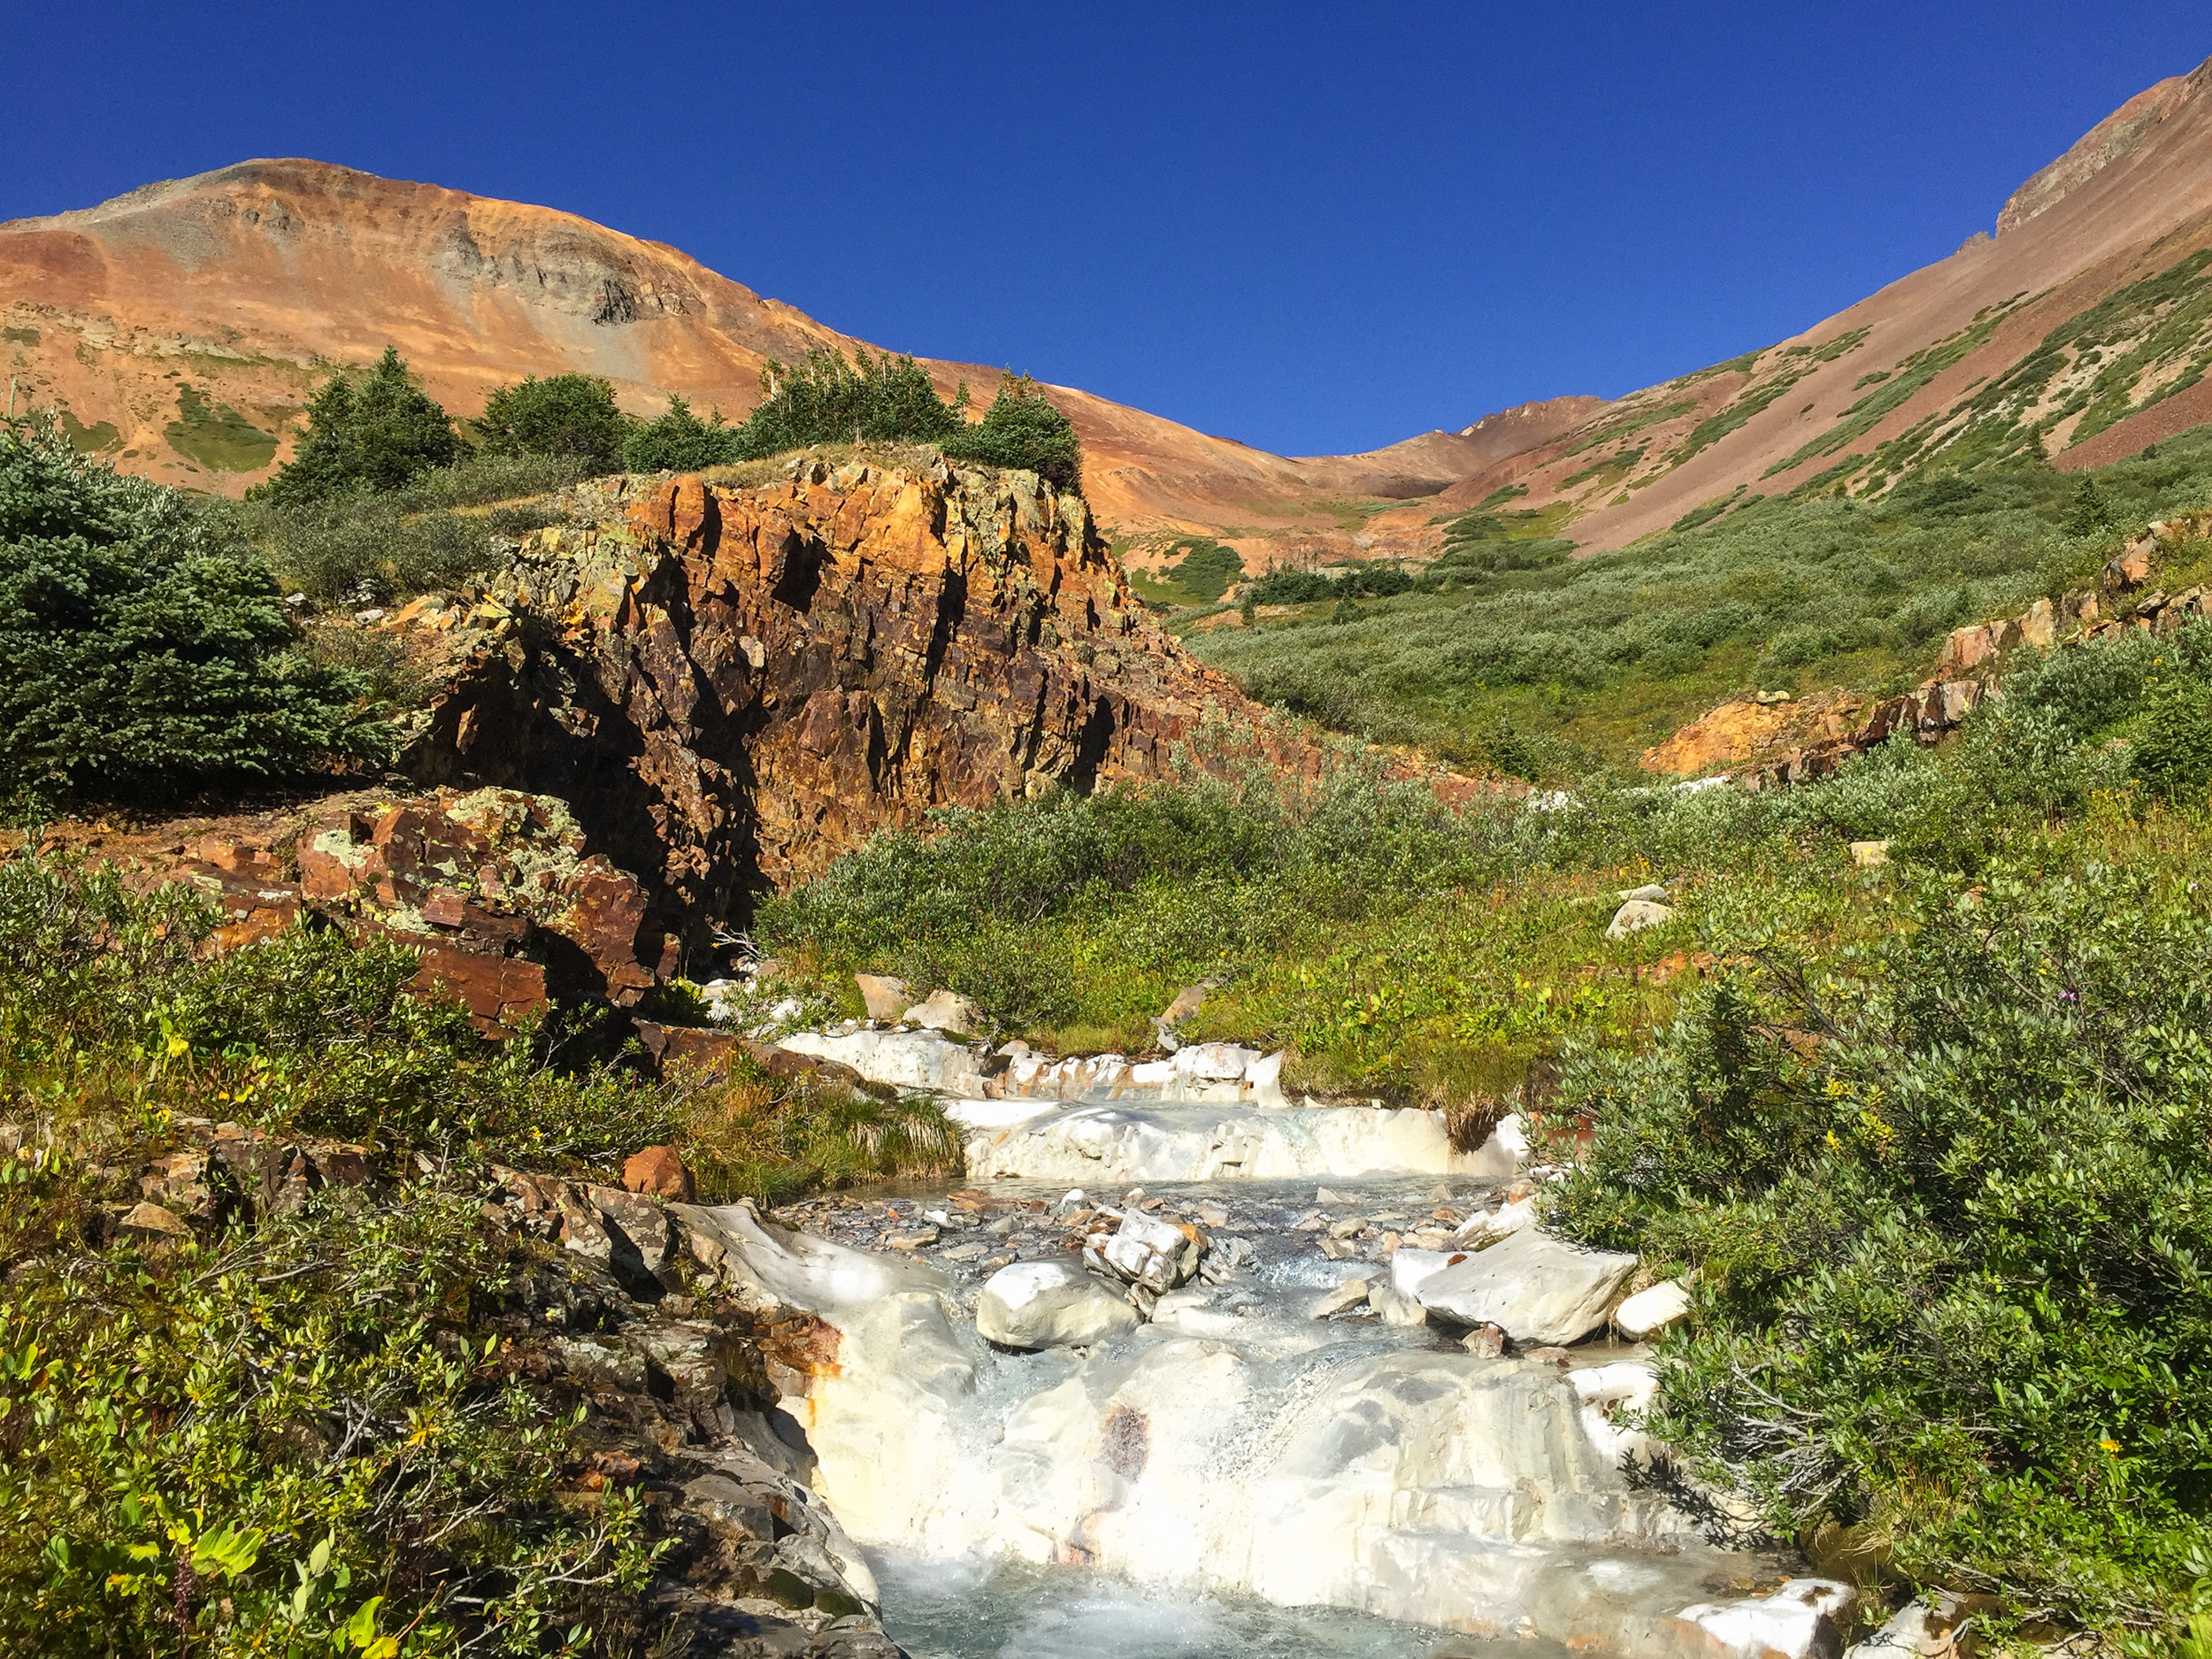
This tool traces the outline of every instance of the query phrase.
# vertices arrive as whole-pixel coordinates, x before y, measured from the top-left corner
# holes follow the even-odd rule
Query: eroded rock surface
[[[754,884],[790,885],[885,825],[913,822],[930,809],[1158,774],[1211,710],[1255,712],[1226,679],[1191,660],[1148,618],[1078,496],[1058,495],[1029,474],[801,462],[783,481],[744,489],[687,477],[644,487],[594,523],[535,533],[486,598],[460,618],[424,612],[454,667],[406,757],[409,770],[434,782],[499,785],[554,794],[572,802],[595,847],[648,879],[663,926],[678,933],[728,914]]]

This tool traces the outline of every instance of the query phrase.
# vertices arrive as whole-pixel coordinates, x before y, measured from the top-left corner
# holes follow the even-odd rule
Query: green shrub
[[[693,472],[737,460],[744,452],[738,429],[726,426],[718,409],[711,411],[709,420],[701,421],[680,396],[671,395],[668,410],[654,420],[635,426],[622,443],[623,467],[631,472]]]
[[[947,457],[996,467],[1029,470],[1063,492],[1081,492],[1081,457],[1079,442],[1072,422],[1047,398],[1041,388],[1027,376],[1010,374],[1003,377],[993,403],[979,423],[960,428],[941,441]]]
[[[1285,687],[1327,691],[1288,705],[1323,718],[1328,706],[1351,710],[1356,728],[1475,758],[1482,733],[1502,716],[1530,734],[1564,737],[1578,750],[1632,764],[1642,750],[1722,700],[1757,688],[1810,691],[1840,684],[1880,695],[1916,684],[1931,671],[1943,634],[1958,625],[2019,613],[2037,597],[2093,582],[2107,548],[2062,527],[2080,480],[2031,464],[1991,465],[1964,473],[1909,474],[1871,500],[1808,495],[1743,502],[1703,526],[1658,534],[1633,547],[1570,559],[1539,515],[1478,511],[1447,526],[1447,543],[1419,584],[1356,622],[1333,628],[1302,622],[1192,636],[1190,649],[1270,701]],[[2118,530],[2204,507],[2212,498],[2212,426],[2086,474]],[[1313,578],[1271,576],[1254,587],[1258,603],[1333,600]]]
[[[620,470],[623,444],[633,425],[616,405],[611,384],[605,379],[568,372],[541,380],[532,376],[517,384],[496,388],[488,396],[483,414],[472,422],[483,452],[493,456],[541,455],[568,458],[586,473],[604,473]]]
[[[1791,1538],[1829,1522],[1858,1530],[1909,1579],[2000,1594],[2016,1613],[2046,1607],[2101,1633],[2171,1632],[2212,1546],[2212,1055],[2201,1038],[2212,1009],[2212,902],[2154,857],[2124,866],[2045,849],[2033,861],[1994,864],[1970,891],[1937,880],[1916,885],[1897,927],[1870,948],[1813,964],[1789,949],[1754,949],[1760,964],[1694,996],[1647,1053],[1575,1049],[1558,1098],[1557,1119],[1594,1125],[1594,1141],[1553,1203],[1554,1220],[1576,1236],[1703,1271],[1690,1334],[1665,1344],[1654,1428],[1688,1455],[1698,1475],[1752,1499],[1772,1530]]]
[[[762,401],[738,430],[737,455],[755,459],[811,445],[862,442],[944,441],[961,428],[961,416],[940,398],[926,373],[910,357],[872,357],[864,349],[849,363],[841,350],[812,350],[796,368],[771,361],[761,375]]]
[[[2143,715],[2133,741],[2133,772],[2154,795],[2170,803],[2202,798],[2212,783],[2212,685],[2185,672],[2171,672],[2151,682]]]
[[[638,1495],[617,1489],[592,1510],[561,1504],[554,1484],[579,1455],[576,1415],[561,1416],[497,1354],[503,1343],[485,1328],[503,1280],[529,1264],[488,1235],[471,1193],[420,1187],[383,1204],[323,1198],[216,1247],[159,1253],[85,1248],[81,1217],[103,1194],[73,1165],[32,1167],[10,1157],[0,1171],[0,1648],[69,1659],[130,1654],[437,1655],[468,1650],[611,1653],[591,1637],[601,1616],[645,1589],[654,1555]]]
[[[357,677],[308,661],[279,603],[273,582],[234,530],[165,489],[82,457],[50,427],[17,422],[0,427],[0,795],[29,800],[155,798],[224,778],[299,776],[330,760],[377,760],[388,745],[385,725],[365,706]]]
[[[431,469],[451,466],[460,456],[460,442],[445,411],[416,385],[395,347],[389,346],[357,388],[343,374],[334,375],[307,406],[307,426],[292,458],[271,480],[250,491],[250,497],[284,503],[324,500],[361,492],[398,488]]]

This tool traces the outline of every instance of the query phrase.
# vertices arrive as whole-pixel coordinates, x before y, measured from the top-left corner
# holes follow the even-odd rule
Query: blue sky
[[[0,0],[9,142],[0,147],[0,219],[53,211],[257,155],[302,155],[558,207],[668,243],[841,329],[917,353],[1016,366],[1284,453],[1355,451],[1537,396],[1617,394],[1792,334],[1988,227],[2008,191],[2128,96],[2212,54],[2212,14],[2200,1],[1669,4],[887,5],[522,4],[143,6]]]

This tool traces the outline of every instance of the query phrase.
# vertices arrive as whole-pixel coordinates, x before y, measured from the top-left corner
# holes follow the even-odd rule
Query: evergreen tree
[[[541,455],[571,457],[595,472],[613,472],[621,466],[622,447],[634,424],[616,406],[611,383],[602,378],[571,373],[539,379],[532,375],[518,384],[497,388],[488,396],[483,414],[472,423],[483,454],[497,456]]]
[[[1079,442],[1071,421],[1046,398],[1041,389],[1031,377],[1009,373],[1002,381],[998,394],[979,424],[964,427],[943,442],[944,452],[949,457],[995,466],[1030,470],[1064,492],[1080,492],[1081,464]]]
[[[303,775],[332,755],[373,760],[385,751],[385,727],[365,710],[359,676],[305,661],[270,577],[236,534],[171,490],[81,456],[50,424],[0,422],[0,798],[45,808],[75,795],[106,799],[159,797],[218,777]]]
[[[2068,535],[2091,536],[2110,528],[2117,521],[2109,503],[2091,475],[2084,474],[2072,493],[2063,526]]]
[[[762,401],[740,430],[743,455],[754,459],[809,445],[849,442],[935,442],[950,438],[963,428],[958,403],[949,408],[912,357],[872,357],[864,349],[849,363],[840,350],[813,350],[803,365],[794,367],[771,361],[761,376]]]
[[[634,426],[622,444],[622,464],[631,472],[695,472],[741,458],[738,428],[727,426],[718,409],[711,410],[709,420],[701,421],[680,395],[671,395],[668,411],[653,421]]]
[[[399,488],[428,469],[452,465],[460,456],[460,442],[444,410],[416,385],[395,347],[388,346],[379,362],[357,387],[335,374],[308,403],[308,426],[292,460],[251,495],[282,503],[303,503],[361,492]]]

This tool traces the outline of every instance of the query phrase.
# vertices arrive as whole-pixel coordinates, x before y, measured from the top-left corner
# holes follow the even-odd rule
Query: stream
[[[1648,1348],[1611,1336],[1604,1318],[1634,1263],[1542,1239],[1530,1218],[1540,1182],[1510,1119],[1479,1154],[1452,1148],[1436,1113],[1259,1100],[1235,1077],[1136,1077],[1087,1064],[1044,1096],[949,1089],[948,1111],[966,1133],[969,1181],[835,1194],[784,1207],[764,1226],[746,1206],[686,1212],[692,1229],[718,1227],[726,1274],[787,1313],[770,1369],[813,1460],[812,1485],[878,1571],[886,1626],[918,1657],[1372,1655],[1380,1659],[1602,1652],[1669,1659],[1803,1659],[1831,1653],[1853,1593],[1783,1556],[1715,1548],[1664,1494],[1630,1478],[1658,1451],[1634,1425],[1654,1386]],[[1436,1308],[1445,1270],[1505,1277],[1530,1321],[1509,1340]],[[948,1063],[908,1042],[895,1063],[942,1074]]]

